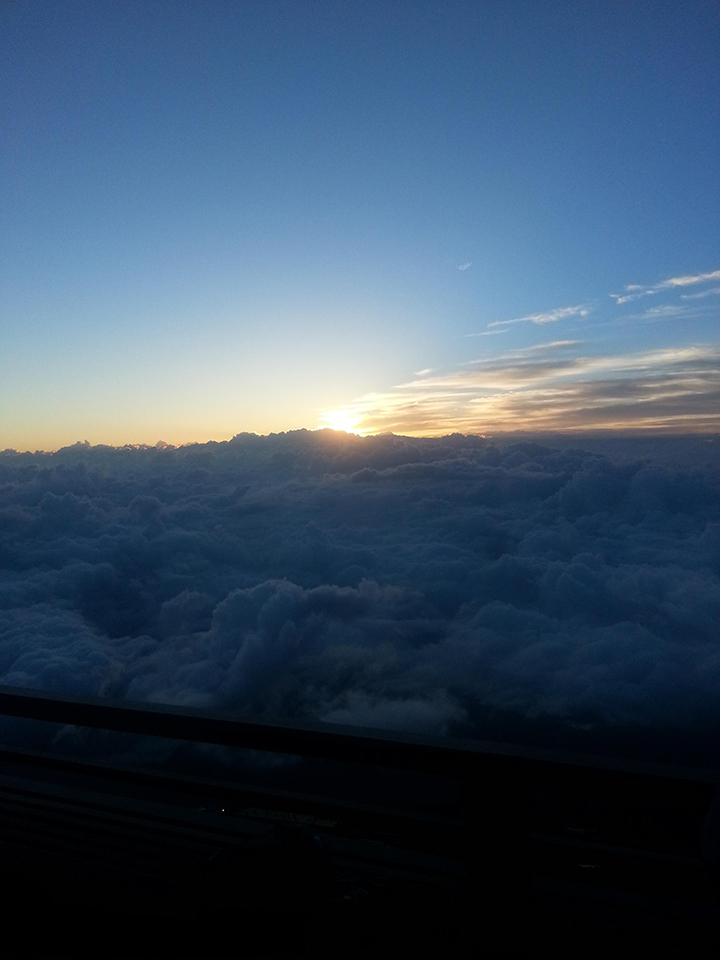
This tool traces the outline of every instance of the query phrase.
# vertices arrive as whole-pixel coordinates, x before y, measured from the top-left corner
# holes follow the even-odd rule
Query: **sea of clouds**
[[[597,731],[621,754],[638,730],[640,750],[663,759],[662,743],[678,742],[705,761],[720,748],[720,438],[488,438],[456,435],[428,440],[387,436],[362,438],[326,430],[259,437],[242,433],[229,442],[143,448],[74,445],[52,454],[0,453],[0,683],[70,694],[188,705],[229,713],[317,720],[416,732],[600,749]]]

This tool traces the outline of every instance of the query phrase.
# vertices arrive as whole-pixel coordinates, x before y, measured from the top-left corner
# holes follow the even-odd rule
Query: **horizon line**
[[[397,434],[391,431],[364,434],[354,431],[339,430],[328,426],[313,428],[300,427],[289,430],[261,434],[250,431],[241,431],[223,440],[193,440],[175,444],[159,440],[154,443],[128,442],[119,444],[103,443],[91,443],[86,439],[52,448],[18,449],[10,446],[0,450],[0,455],[50,455],[71,450],[94,450],[99,448],[116,451],[129,450],[155,450],[159,452],[213,444],[227,444],[239,438],[253,438],[262,440],[303,433],[312,434],[332,434],[361,441],[387,437],[412,440],[438,440],[452,437],[473,438],[489,440],[498,438],[524,436],[533,437],[576,436],[601,435],[626,438],[651,436],[671,438],[696,437],[711,440],[720,437],[720,431],[715,429],[679,431],[664,427],[578,427],[558,428],[550,430],[536,430],[519,428],[511,430],[498,430],[480,433],[455,431],[439,434]]]

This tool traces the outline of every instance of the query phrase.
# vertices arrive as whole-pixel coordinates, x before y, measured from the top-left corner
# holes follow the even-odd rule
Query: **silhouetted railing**
[[[189,742],[217,745],[451,777],[461,782],[461,816],[444,821],[435,845],[461,860],[470,921],[480,908],[485,919],[523,916],[531,902],[567,903],[572,914],[582,897],[594,904],[600,895],[606,912],[633,917],[637,911],[663,916],[671,902],[680,922],[720,924],[716,879],[720,858],[720,771],[688,769],[476,741],[425,737],[337,725],[232,718],[185,707],[60,697],[26,689],[0,687],[0,715]],[[430,818],[411,827],[422,870],[433,825]],[[306,814],[325,800],[288,794],[282,803]],[[414,814],[402,809],[388,812],[385,825],[401,846],[396,820],[410,824]],[[76,764],[80,773],[104,772],[102,765]],[[114,777],[151,777],[145,772],[115,770]],[[38,764],[73,764],[34,754]],[[365,860],[382,848],[382,842],[363,851]],[[0,754],[12,763],[23,751]],[[242,808],[250,818],[256,815],[244,800]],[[373,826],[366,816],[361,831]],[[165,784],[175,790],[172,773]],[[9,783],[5,792],[21,789]]]
[[[192,708],[94,698],[69,698],[23,688],[0,686],[0,715],[148,736],[338,761],[359,763],[464,778],[493,773],[514,780],[527,780],[539,785],[549,780],[597,778],[618,784],[639,786],[644,783],[665,789],[689,787],[692,783],[714,787],[720,784],[720,772],[600,757],[482,741],[423,736],[342,725],[277,720],[232,718]]]

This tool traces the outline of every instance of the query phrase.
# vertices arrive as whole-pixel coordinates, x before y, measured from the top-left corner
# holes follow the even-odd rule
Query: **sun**
[[[355,429],[363,419],[359,416],[347,411],[338,410],[336,411],[329,411],[323,414],[321,418],[327,426],[334,430],[348,432],[356,432]]]

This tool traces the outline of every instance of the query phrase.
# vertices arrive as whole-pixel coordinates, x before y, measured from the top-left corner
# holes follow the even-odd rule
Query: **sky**
[[[323,426],[421,436],[513,430],[652,429],[676,432],[720,430],[720,234],[720,9],[712,2],[371,2],[26,2],[3,3],[0,13],[0,222],[0,448],[52,450],[79,440],[108,444],[222,440],[244,431],[262,434]]]

